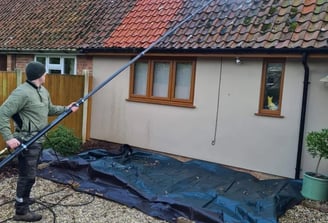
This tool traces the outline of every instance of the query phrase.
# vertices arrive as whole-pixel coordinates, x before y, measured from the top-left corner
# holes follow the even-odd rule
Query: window
[[[285,66],[285,61],[281,60],[265,60],[263,64],[262,78],[261,87],[259,110],[258,114],[261,115],[273,116],[282,117],[281,114],[282,95],[283,89],[284,72]]]
[[[35,60],[45,65],[46,69],[46,72],[50,74],[76,74],[76,58],[74,57],[53,56],[52,56],[37,56],[36,55]]]
[[[171,105],[190,107],[194,107],[193,106],[195,71],[195,61],[191,59],[184,60],[178,59],[160,59],[152,59],[140,60],[133,64],[131,67],[130,89],[129,100],[148,103],[153,103]]]

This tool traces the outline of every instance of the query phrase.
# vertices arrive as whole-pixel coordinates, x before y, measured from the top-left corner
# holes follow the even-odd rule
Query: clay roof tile
[[[107,0],[82,0],[78,1],[64,0],[59,1],[43,0],[1,0],[0,6],[0,49],[9,49],[13,48],[26,49],[40,49],[119,48],[145,48],[196,10],[205,5],[208,1],[180,0],[131,0],[127,1]],[[224,49],[236,48],[241,49],[262,48],[266,49],[295,48],[327,48],[328,30],[328,0],[295,0],[291,1],[277,0],[213,0],[202,12],[196,14],[173,33],[156,46],[159,49]]]

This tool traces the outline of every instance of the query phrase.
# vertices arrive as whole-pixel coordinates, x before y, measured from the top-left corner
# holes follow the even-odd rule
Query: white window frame
[[[71,75],[76,75],[77,73],[77,61],[76,56],[69,56],[51,55],[36,55],[34,59],[36,62],[37,60],[37,58],[40,57],[45,58],[46,63],[45,65],[46,71],[48,74],[50,70],[60,70],[60,71],[63,76],[64,72],[64,60],[67,59],[74,59],[74,73],[70,74]],[[50,58],[60,58],[60,64],[50,64]]]

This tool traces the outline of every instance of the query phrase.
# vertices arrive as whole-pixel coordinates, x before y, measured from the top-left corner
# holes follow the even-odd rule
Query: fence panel
[[[76,101],[85,95],[90,89],[92,82],[92,78],[87,75],[66,75],[48,74],[46,78],[46,82],[44,85],[48,90],[50,94],[53,105],[68,105],[72,102]],[[60,122],[59,125],[63,125],[73,130],[76,135],[77,136],[84,140],[89,137],[89,116],[91,109],[91,100],[87,100],[90,102],[82,104],[79,109],[76,113],[72,113]],[[17,87],[17,83],[22,83],[25,79],[25,74],[21,74],[18,72],[0,72],[0,104],[2,104],[12,91]],[[5,143],[0,136],[0,149],[5,148]],[[57,117],[49,117],[49,122],[53,121]],[[86,105],[86,109],[82,108]]]
[[[16,72],[10,72],[0,71],[0,104],[2,104],[8,96],[9,95],[11,91],[15,89],[17,85],[17,77]]]
[[[16,72],[12,72],[0,71],[0,105],[4,102],[9,95],[11,91],[12,91],[16,88],[17,84],[17,77]],[[3,149],[5,146],[5,144],[1,136],[0,137],[0,149]],[[11,120],[11,126],[13,129],[13,123]]]

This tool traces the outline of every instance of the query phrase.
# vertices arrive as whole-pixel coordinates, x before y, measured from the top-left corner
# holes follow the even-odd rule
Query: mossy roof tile
[[[1,0],[0,5],[0,50],[17,49],[23,50],[72,49],[122,49],[145,48],[185,18],[210,1],[212,1],[203,11],[195,15],[155,47],[156,49],[183,50],[193,49],[202,50],[211,49],[215,50],[226,49],[244,49],[323,48],[327,48],[328,30],[328,0],[202,0],[198,1],[192,0],[81,0],[77,1],[67,0],[56,1],[50,0]]]

